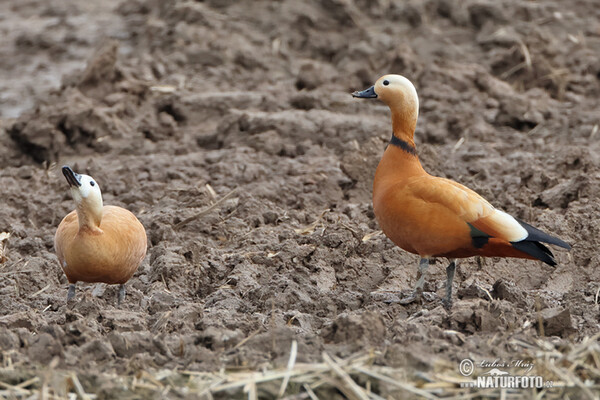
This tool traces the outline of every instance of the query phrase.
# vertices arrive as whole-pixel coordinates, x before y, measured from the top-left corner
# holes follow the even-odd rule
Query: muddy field
[[[0,270],[0,360],[4,369],[33,370],[53,361],[57,369],[78,371],[87,390],[112,399],[113,382],[95,374],[135,375],[140,370],[174,369],[212,372],[224,367],[259,369],[286,365],[292,340],[298,342],[298,362],[319,362],[323,352],[344,358],[366,349],[378,352],[373,363],[403,369],[408,380],[444,365],[457,372],[459,360],[515,359],[540,337],[559,350],[599,332],[600,244],[600,11],[595,1],[504,2],[435,0],[400,2],[383,0],[251,1],[208,0],[203,2],[146,0],[90,2],[30,0],[0,3],[0,118],[0,232],[10,232]],[[558,267],[517,259],[468,259],[461,263],[455,281],[456,300],[449,314],[439,300],[406,306],[385,303],[394,290],[409,290],[414,284],[418,258],[397,248],[379,232],[370,201],[373,174],[390,134],[389,110],[381,103],[352,99],[350,92],[365,89],[384,73],[400,73],[415,82],[421,104],[416,140],[421,161],[429,172],[464,183],[504,210],[572,244],[571,252],[555,249]],[[67,283],[54,254],[53,237],[59,221],[75,206],[59,168],[65,163],[96,178],[103,191],[104,203],[125,207],[137,215],[148,232],[148,255],[129,285],[125,303],[116,307],[116,287],[80,283],[75,301],[66,303]],[[425,289],[443,295],[446,259],[433,264]]]

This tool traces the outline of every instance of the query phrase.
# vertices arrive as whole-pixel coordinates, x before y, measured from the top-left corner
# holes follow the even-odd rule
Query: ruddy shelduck
[[[393,131],[391,139],[376,170],[373,187],[373,205],[376,218],[385,235],[401,248],[421,257],[416,288],[413,294],[399,302],[407,304],[417,299],[422,293],[425,276],[431,257],[446,257],[451,261],[447,269],[446,297],[443,302],[448,309],[452,303],[452,283],[457,263],[456,259],[474,256],[505,257],[536,259],[553,266],[557,264],[552,253],[542,242],[570,249],[569,244],[545,233],[495,208],[477,193],[454,181],[430,175],[421,166],[415,146],[414,135],[418,117],[419,102],[415,86],[404,76],[389,74],[378,79],[374,86],[362,91],[354,92],[353,96],[359,98],[379,98],[391,109]]]
[[[75,173],[69,166],[63,166],[62,171],[69,185],[72,196],[76,204],[76,209],[67,215],[60,224],[55,235],[55,248],[61,266],[70,284],[68,290],[67,301],[75,296],[75,285],[78,281],[87,282],[100,282],[110,284],[119,284],[118,304],[125,298],[125,284],[136,271],[146,255],[147,241],[145,229],[136,216],[126,209],[115,206],[103,206],[102,196],[98,183],[91,176]]]

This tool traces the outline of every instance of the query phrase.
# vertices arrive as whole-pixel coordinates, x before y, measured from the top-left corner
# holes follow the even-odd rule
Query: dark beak
[[[374,86],[371,86],[371,87],[365,90],[361,91],[357,91],[353,93],[352,94],[353,97],[360,98],[376,98],[378,97],[376,93],[375,92]]]
[[[81,176],[73,171],[69,166],[63,166],[62,169],[63,174],[68,182],[69,186],[78,186],[78,187],[82,185],[80,180]]]

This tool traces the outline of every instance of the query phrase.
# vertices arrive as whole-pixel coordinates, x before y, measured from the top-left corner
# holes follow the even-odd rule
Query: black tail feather
[[[511,242],[512,247],[516,249],[532,256],[552,266],[556,266],[556,262],[552,253],[545,245],[536,241],[524,240],[517,242]]]
[[[571,246],[567,243],[558,238],[551,236],[540,230],[518,219],[516,220],[525,228],[528,233],[528,237],[524,241],[542,242],[555,245],[567,249],[571,249]]]
[[[556,266],[556,262],[552,253],[549,248],[540,242],[556,245],[568,249],[572,248],[569,244],[538,229],[518,219],[516,220],[525,228],[529,235],[524,240],[510,243],[516,249],[532,256],[552,266]]]

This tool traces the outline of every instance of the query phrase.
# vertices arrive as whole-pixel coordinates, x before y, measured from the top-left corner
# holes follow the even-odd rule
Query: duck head
[[[391,74],[380,77],[373,86],[365,90],[352,93],[352,96],[358,98],[375,98],[384,102],[391,109],[394,135],[413,144],[414,144],[413,137],[418,117],[419,102],[416,90],[413,84],[404,76]]]
[[[79,220],[80,227],[87,226],[91,228],[97,228],[100,224],[102,216],[103,203],[102,198],[101,191],[97,182],[90,176],[74,172],[69,166],[63,166],[62,171],[69,185],[72,196],[76,204],[76,208]]]

